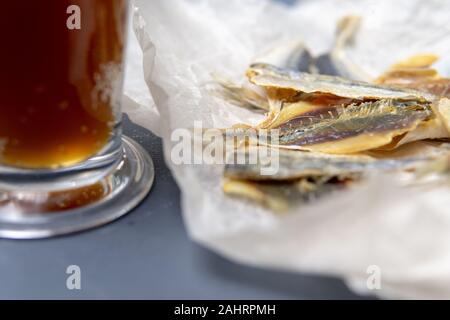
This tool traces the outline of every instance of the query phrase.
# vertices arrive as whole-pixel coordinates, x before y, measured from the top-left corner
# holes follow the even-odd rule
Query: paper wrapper
[[[206,88],[212,73],[220,74],[238,82],[243,82],[245,68],[259,55],[286,41],[302,39],[315,55],[326,52],[332,45],[337,20],[344,15],[355,14],[362,16],[362,26],[347,57],[374,78],[392,63],[418,53],[434,53],[442,57],[437,66],[443,75],[449,75],[450,26],[448,20],[450,1],[301,1],[292,6],[263,1],[138,1],[134,21],[134,29],[142,51],[141,53],[133,39],[129,56],[130,63],[127,77],[125,110],[133,120],[163,137],[166,159],[182,191],[183,216],[190,235],[194,240],[235,261],[256,266],[339,276],[358,292],[398,298],[450,298],[450,189],[446,186],[427,188],[403,188],[390,176],[374,177],[358,187],[297,208],[288,214],[279,215],[247,202],[225,196],[221,189],[222,166],[216,165],[174,165],[171,159],[171,133],[178,128],[192,128],[195,121],[201,121],[205,128],[228,127],[236,123],[257,123],[261,116],[229,104],[212,96]],[[379,275],[381,289],[366,284]],[[144,86],[144,79],[152,96]]]

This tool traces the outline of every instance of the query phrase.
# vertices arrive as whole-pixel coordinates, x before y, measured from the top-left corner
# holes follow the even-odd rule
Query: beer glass
[[[136,205],[148,192],[153,181],[153,168],[151,160],[139,145],[121,134],[121,107],[125,49],[129,8],[129,0],[40,0],[36,1],[5,1],[0,12],[0,38],[3,42],[0,59],[0,237],[17,238],[38,238],[78,231],[103,224],[119,217]]]

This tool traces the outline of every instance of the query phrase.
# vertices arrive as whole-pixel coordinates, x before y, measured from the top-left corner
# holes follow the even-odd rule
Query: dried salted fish
[[[225,165],[224,176],[228,178],[255,181],[281,181],[315,177],[353,177],[375,171],[387,172],[413,170],[423,164],[441,157],[450,155],[450,145],[439,143],[415,142],[391,152],[381,151],[372,151],[366,154],[348,155],[333,155],[314,152],[309,152],[294,150],[285,150],[281,149],[275,154],[265,154],[258,151],[260,147],[255,147],[235,150],[236,155],[243,159],[252,159],[251,153],[256,152],[259,156],[252,158],[258,160],[252,163],[248,162],[240,164],[235,162]],[[268,170],[276,164],[277,170],[272,171],[272,175],[264,175],[260,173]]]
[[[430,54],[423,54],[413,56],[405,60],[398,62],[393,65],[382,75],[375,81],[380,84],[412,89],[433,94],[442,99],[433,105],[433,110],[435,114],[431,119],[422,123],[414,130],[396,139],[384,148],[391,149],[410,142],[425,139],[435,139],[450,138],[450,117],[444,115],[450,114],[450,106],[446,97],[450,97],[450,79],[441,77],[436,70],[430,66],[438,60],[437,56]]]
[[[417,178],[432,171],[449,172],[450,164],[450,144],[446,143],[418,141],[401,147],[393,151],[371,151],[367,154],[355,155],[331,155],[318,153],[288,150],[280,150],[278,155],[266,155],[253,164],[231,164],[227,165],[224,172],[225,179],[222,190],[228,195],[250,200],[274,211],[281,212],[293,207],[307,203],[312,200],[316,200],[335,191],[342,190],[353,185],[354,186],[369,173],[384,172],[395,172],[407,171],[412,173],[410,183],[415,183]],[[274,174],[269,176],[261,175],[262,170],[266,169],[275,162],[274,156],[278,162],[278,169]],[[245,157],[250,158],[250,153],[256,152],[260,155],[257,147],[253,148],[237,150],[236,153],[243,153]]]
[[[355,153],[380,147],[390,143],[396,137],[413,130],[422,122],[430,118],[432,114],[430,104],[413,101],[379,100],[372,102],[355,103],[329,111],[326,117],[321,113],[303,115],[289,120],[274,128],[279,130],[279,146],[287,148],[294,148],[338,154]]]
[[[439,78],[438,71],[430,67],[440,58],[438,56],[431,54],[419,54],[410,57],[404,60],[397,62],[391,66],[388,70],[375,80],[375,82],[384,84],[385,83],[390,83],[407,84],[419,79],[430,79]]]
[[[413,56],[405,60],[398,62],[393,65],[375,81],[376,83],[412,89],[433,94],[437,96],[450,98],[450,79],[441,77],[436,69],[432,68],[432,65],[438,60],[437,56],[430,54],[423,54]]]
[[[432,101],[436,99],[435,95],[419,91],[401,88],[384,86],[360,81],[356,81],[338,77],[300,72],[279,68],[275,66],[264,64],[254,64],[246,71],[250,82],[256,85],[283,92],[285,97],[293,97],[300,92],[303,93],[315,93],[330,94],[341,97],[363,100],[366,99],[398,99],[409,100],[413,99],[420,100]]]
[[[336,178],[303,178],[298,180],[271,182],[258,182],[236,179],[226,179],[223,184],[223,189],[225,193],[231,196],[237,197],[253,201],[276,212],[285,212],[290,208],[310,202],[334,191],[343,189],[349,181],[344,178],[340,179]]]
[[[241,85],[236,84],[222,76],[213,73],[214,84],[209,89],[213,94],[235,105],[245,108],[258,111],[269,111],[270,107],[265,92],[261,88],[250,83],[245,83]],[[292,41],[275,47],[254,60],[260,63],[267,63],[282,68],[305,72],[309,71],[314,59],[302,41]]]
[[[251,66],[247,72],[250,82],[266,88],[270,106],[270,112],[258,128],[281,129],[280,146],[334,153],[353,153],[384,146],[395,147],[407,142],[415,141],[424,137],[429,138],[444,137],[440,120],[433,112],[431,104],[438,98],[432,94],[409,89],[373,84],[336,77],[295,72],[263,64]],[[403,143],[399,137],[405,138]],[[414,134],[407,134],[414,130]]]
[[[326,155],[328,154],[291,150],[279,150],[277,154],[269,154],[259,153],[257,146],[252,148],[240,149],[236,150],[233,156],[247,159],[256,158],[257,161],[250,163],[250,161],[240,164],[235,162],[231,162],[225,166],[224,172],[224,176],[228,178],[249,180],[256,181],[262,181],[266,180],[275,181],[292,180],[302,178],[325,176],[338,176],[338,175],[359,173],[363,170],[367,169],[369,165],[375,163],[375,158],[364,155]],[[263,175],[262,172],[268,171],[272,168],[276,163],[276,170],[272,170],[271,175]],[[258,153],[258,158],[251,154],[254,152]]]
[[[269,98],[270,110],[265,120],[256,127],[256,129],[279,129],[279,141],[272,140],[268,143],[281,147],[316,151],[339,154],[346,153],[355,153],[381,147],[394,148],[400,145],[397,137],[405,138],[406,134],[419,128],[414,135],[408,136],[405,142],[415,141],[424,136],[428,138],[442,136],[441,127],[436,125],[433,121],[443,121],[434,114],[430,102],[422,99],[373,99],[362,100],[321,93],[300,93],[289,96],[279,91],[275,98]],[[431,129],[426,126],[436,129],[433,136],[430,135]],[[387,92],[390,88],[382,88]],[[268,96],[275,96],[269,92]]]
[[[449,108],[433,107],[432,103],[437,97],[431,94],[405,89],[354,81],[335,77],[295,72],[264,64],[252,66],[248,71],[249,81],[266,88],[268,111],[265,119],[255,129],[280,129],[280,142],[270,141],[274,145],[286,148],[293,148],[339,154],[344,153],[354,153],[377,148],[394,149],[403,144],[424,139],[445,138],[449,136],[448,121],[440,114]],[[419,62],[415,62],[416,66],[428,63],[426,58]]]

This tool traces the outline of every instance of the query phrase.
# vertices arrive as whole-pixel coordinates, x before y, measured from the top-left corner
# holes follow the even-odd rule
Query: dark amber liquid
[[[0,38],[3,44],[0,50],[0,164],[26,168],[52,168],[76,164],[99,152],[108,143],[117,120],[117,110],[120,97],[120,88],[127,8],[127,0],[37,0],[25,1],[15,0],[2,2],[0,14]],[[67,8],[71,5],[78,5],[81,10],[81,30],[68,30],[67,21],[71,14],[67,14]]]

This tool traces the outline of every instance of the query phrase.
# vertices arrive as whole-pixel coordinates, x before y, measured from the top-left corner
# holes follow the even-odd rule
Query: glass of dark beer
[[[141,200],[150,188],[153,178],[153,169],[150,158],[135,142],[121,135],[121,108],[125,50],[129,9],[128,0],[40,0],[36,1],[5,1],[0,12],[0,36],[4,45],[0,52],[0,236],[15,238],[45,237],[89,228],[112,220],[128,211]]]

